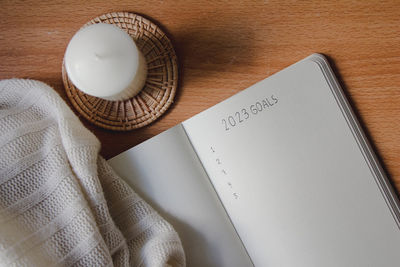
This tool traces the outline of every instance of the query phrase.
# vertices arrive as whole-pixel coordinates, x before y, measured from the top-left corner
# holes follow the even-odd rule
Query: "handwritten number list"
[[[224,179],[224,183],[229,189],[231,194],[234,199],[239,199],[239,194],[235,189],[230,177],[227,171],[224,167],[224,165],[221,158],[219,157],[215,147],[211,146],[210,145],[210,150],[214,161],[216,165],[219,175],[223,177],[221,178]]]

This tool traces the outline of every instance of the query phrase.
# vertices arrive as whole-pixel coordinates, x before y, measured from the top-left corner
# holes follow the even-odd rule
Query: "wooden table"
[[[180,83],[174,104],[167,113],[154,123],[142,129],[129,132],[114,132],[98,128],[82,119],[86,126],[91,129],[102,142],[102,156],[109,158],[177,124],[314,52],[322,53],[328,56],[337,74],[389,175],[400,192],[400,2],[396,0],[383,2],[379,1],[254,1],[249,0],[219,1],[152,1],[75,1],[10,1],[0,0],[0,79],[15,77],[38,79],[45,82],[56,89],[62,97],[66,99],[61,77],[61,65],[66,45],[75,32],[90,19],[101,14],[113,11],[129,11],[142,14],[158,23],[169,35],[175,46],[180,64]]]

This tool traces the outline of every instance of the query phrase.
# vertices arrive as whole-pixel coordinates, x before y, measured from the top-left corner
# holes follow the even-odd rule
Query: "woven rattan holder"
[[[91,20],[83,27],[97,23],[107,23],[116,25],[125,31],[131,36],[146,59],[148,69],[146,83],[142,90],[135,96],[127,100],[113,101],[103,99],[88,95],[77,89],[69,79],[63,63],[62,70],[63,81],[67,95],[72,104],[81,115],[91,122],[100,127],[112,130],[121,131],[127,131],[145,126],[157,119],[166,111],[173,101],[177,86],[178,76],[178,70],[176,54],[169,39],[159,27],[152,22],[145,18],[136,14],[127,12],[117,12],[102,15]]]

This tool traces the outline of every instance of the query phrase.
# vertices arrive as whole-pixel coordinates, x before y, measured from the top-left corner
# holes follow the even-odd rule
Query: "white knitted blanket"
[[[55,91],[43,83],[31,80],[12,79],[0,81],[0,266],[52,266],[56,265],[81,266],[185,266],[184,254],[179,237],[170,225],[163,219],[119,178],[99,154],[100,143],[92,133],[87,130]]]

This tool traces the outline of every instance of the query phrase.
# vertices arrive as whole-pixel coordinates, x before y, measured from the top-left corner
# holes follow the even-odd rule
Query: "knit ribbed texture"
[[[55,91],[43,83],[31,80],[13,79],[0,81],[0,266],[113,266],[185,266],[185,258],[179,237],[170,224],[164,220],[148,205],[123,181],[116,175],[104,159],[99,155],[100,143],[92,133],[87,130]]]

